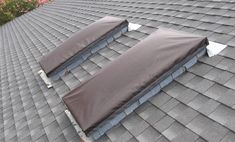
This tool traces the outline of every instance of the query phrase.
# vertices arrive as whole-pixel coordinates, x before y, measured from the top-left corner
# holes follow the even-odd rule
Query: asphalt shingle
[[[159,93],[132,113],[120,124],[110,130],[97,141],[102,142],[125,141],[133,142],[146,141],[167,142],[172,141],[203,142],[207,141],[218,142],[234,141],[235,126],[233,122],[235,105],[235,39],[235,23],[234,19],[235,3],[230,0],[213,1],[209,0],[202,1],[176,0],[165,1],[157,0],[140,1],[130,0],[109,0],[99,1],[89,0],[85,1],[67,0],[54,0],[54,1],[28,13],[0,27],[0,137],[0,141],[67,141],[71,142],[79,141],[79,137],[70,121],[64,113],[65,108],[61,98],[72,89],[86,80],[133,46],[160,27],[173,28],[178,30],[207,36],[211,40],[225,44],[230,45],[218,55],[210,58],[205,56],[192,68],[176,79]],[[75,33],[89,24],[101,18],[106,15],[126,18],[131,22],[140,24],[143,26],[135,31],[128,32],[88,59],[81,65],[57,81],[52,83],[54,88],[48,90],[37,73],[40,69],[38,62],[42,56],[53,50],[60,44]]]

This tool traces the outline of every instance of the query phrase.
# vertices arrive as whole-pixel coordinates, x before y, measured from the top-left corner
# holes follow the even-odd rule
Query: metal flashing
[[[136,30],[139,29],[142,25],[134,23],[129,23],[128,26],[128,31]]]
[[[209,41],[209,45],[207,47],[207,53],[209,57],[210,57],[214,56],[218,54],[228,46],[226,45],[211,41]]]
[[[51,82],[50,78],[47,77],[46,73],[42,70],[38,71],[38,73],[39,75],[46,85],[48,89],[52,87],[53,87]]]

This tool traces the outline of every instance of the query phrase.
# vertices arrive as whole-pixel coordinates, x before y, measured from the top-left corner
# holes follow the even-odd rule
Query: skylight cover
[[[66,62],[67,62],[74,56],[88,46],[92,44],[97,44],[98,42],[96,41],[102,40],[106,34],[110,33],[114,29],[119,26],[126,26],[129,24],[126,20],[119,18],[107,16],[89,25],[85,28],[76,33],[70,38],[63,43],[54,50],[42,58],[39,63],[44,71],[47,75],[51,73],[54,70]],[[66,68],[65,64],[63,68]]]
[[[153,82],[157,80],[169,70],[200,48],[208,44],[208,39],[205,37],[172,30],[164,29],[160,29],[155,32],[129,50],[97,73],[91,78],[64,96],[63,99],[68,108],[77,122],[86,134],[112,114],[116,112],[131,99]]]

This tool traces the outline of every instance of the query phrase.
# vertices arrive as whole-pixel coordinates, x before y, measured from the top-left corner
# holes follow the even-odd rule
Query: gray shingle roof
[[[126,141],[133,142],[138,141],[155,142],[165,142],[169,141],[182,142],[202,142],[206,141],[217,142],[235,141],[235,43],[235,1],[231,0],[205,0],[201,1],[181,0],[103,0],[96,1],[92,0],[56,0],[3,25],[0,30],[0,141],[25,141],[70,141],[79,141],[79,137],[64,112],[65,108],[61,98],[74,87],[82,82],[151,33],[159,27],[166,27],[208,36],[210,40],[230,45],[218,55],[212,58],[204,57],[191,69],[174,81],[157,95],[144,104],[119,124],[108,132],[99,140],[100,142],[121,141]],[[110,44],[107,48],[103,49],[83,63],[83,64],[65,76],[60,80],[53,83],[54,88],[48,90],[40,78],[37,73],[40,69],[38,62],[41,57],[55,48],[75,32],[105,15],[111,15],[126,18],[131,22],[143,25],[139,30],[129,32]]]

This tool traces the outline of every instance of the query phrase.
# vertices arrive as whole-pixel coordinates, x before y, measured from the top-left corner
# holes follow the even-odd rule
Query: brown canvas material
[[[159,29],[142,41],[102,69],[91,78],[86,81],[63,97],[65,103],[77,122],[84,131],[87,132],[93,129],[97,125],[113,113],[151,83],[156,80],[175,65],[180,62],[199,48],[208,44],[208,39],[205,37],[186,33],[167,29]]]
[[[109,32],[113,29],[125,22],[127,23],[127,21],[123,19],[114,17],[107,16],[91,24],[85,28],[76,33],[70,38],[63,43],[54,50],[42,58],[39,63],[46,74],[50,73],[52,71],[69,59],[84,48],[91,44]]]

